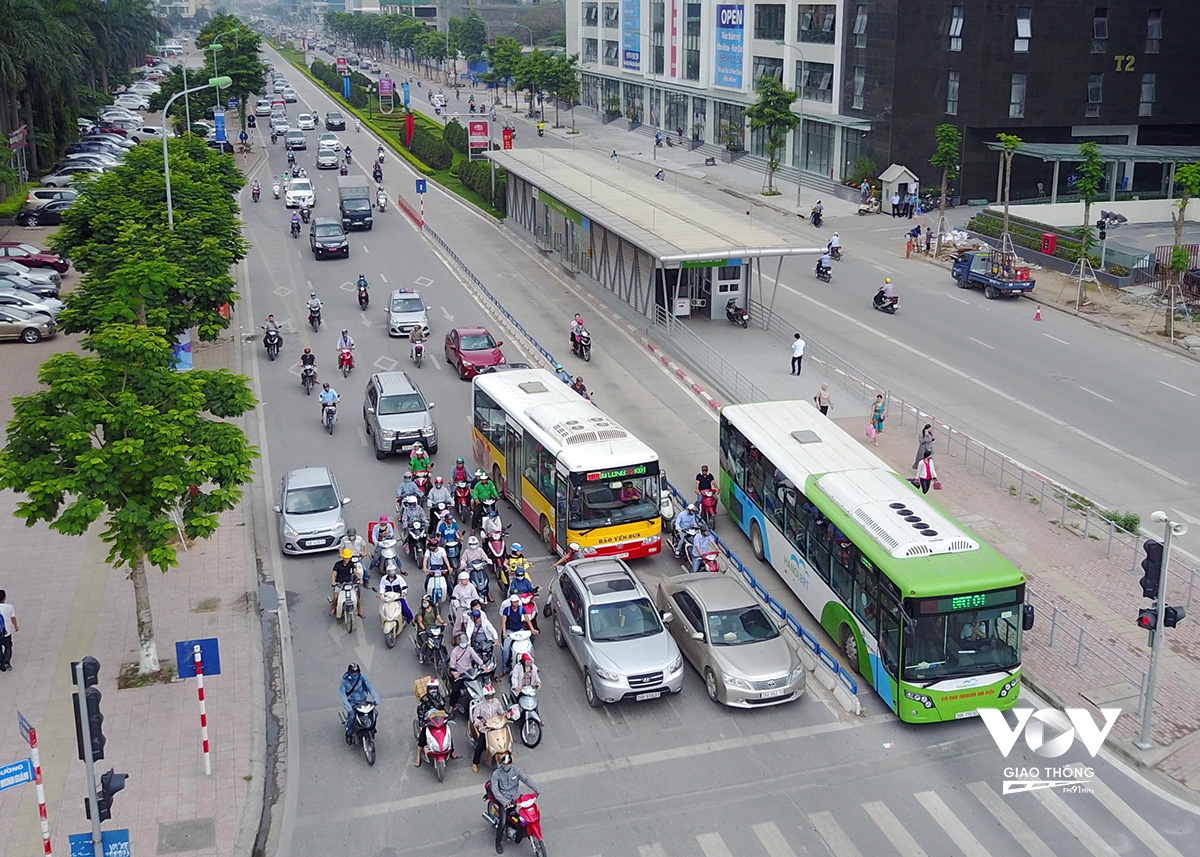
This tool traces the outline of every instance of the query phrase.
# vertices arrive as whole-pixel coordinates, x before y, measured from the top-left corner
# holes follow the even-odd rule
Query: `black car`
[[[332,218],[326,217],[313,217],[310,227],[310,247],[316,260],[338,255],[349,259],[350,249],[346,234],[340,222]]]
[[[56,200],[38,208],[20,210],[14,218],[17,225],[28,227],[60,225],[62,221],[62,214],[73,204],[74,200]]]
[[[68,155],[83,153],[100,153],[113,155],[119,157],[124,156],[125,150],[115,145],[96,140],[91,141],[81,141],[73,143],[67,146],[64,153]]]
[[[0,289],[12,288],[20,290],[40,298],[58,298],[60,295],[58,286],[52,284],[32,283],[25,279],[11,278],[0,273]]]
[[[207,140],[206,145],[210,148],[230,154],[235,154],[235,146],[227,139],[224,141],[218,141],[214,139],[212,140]]]
[[[332,111],[325,114],[324,124],[327,131],[346,130],[346,125],[345,118],[338,112]]]

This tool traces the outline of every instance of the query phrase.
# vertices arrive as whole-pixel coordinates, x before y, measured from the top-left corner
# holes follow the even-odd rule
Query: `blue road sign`
[[[102,854],[106,857],[130,857],[130,839],[128,829],[102,831]],[[94,857],[94,852],[91,833],[69,834],[70,857]]]
[[[34,777],[33,767],[31,759],[27,758],[0,767],[0,792],[33,781]]]
[[[198,644],[201,648],[202,667],[205,676],[220,675],[221,669],[218,642],[217,638],[196,639],[175,642],[178,678],[190,678],[195,677],[195,667],[193,647]]]
[[[224,113],[216,112],[214,116],[215,134],[215,139],[219,142],[226,142],[225,117]]]
[[[25,742],[28,744],[30,741],[30,734],[32,730],[32,726],[24,717],[22,713],[18,709],[17,713],[19,729]]]
[[[343,78],[343,96],[347,101],[350,99],[351,89],[350,78],[347,74],[347,76]]]
[[[426,179],[422,178],[419,178],[415,180],[417,194],[422,194],[426,193],[427,185]]]
[[[401,85],[403,96],[403,102],[405,107],[408,108],[410,104],[410,90],[408,82],[403,82]]]
[[[233,110],[237,109],[239,104],[239,99],[236,97],[230,97],[227,102],[228,109]]]

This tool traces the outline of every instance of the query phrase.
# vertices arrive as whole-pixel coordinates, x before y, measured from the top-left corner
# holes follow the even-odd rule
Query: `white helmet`
[[[414,495],[407,495],[404,501],[406,505],[416,505],[418,501]]]

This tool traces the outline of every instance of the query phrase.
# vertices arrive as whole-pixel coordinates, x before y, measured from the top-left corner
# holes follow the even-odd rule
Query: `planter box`
[[[699,140],[694,140],[690,139],[684,141],[684,145],[687,151],[694,151],[700,148],[703,143]]]
[[[639,128],[642,123],[634,120],[627,120],[628,131],[633,132]]]
[[[735,162],[746,154],[744,150],[732,151],[724,148],[721,152],[721,161],[727,163],[733,163]]]
[[[620,114],[604,114],[602,118],[603,124],[607,125],[622,118]]]

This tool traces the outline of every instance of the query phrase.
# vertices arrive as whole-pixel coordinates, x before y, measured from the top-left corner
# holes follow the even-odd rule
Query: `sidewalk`
[[[99,659],[106,758],[96,763],[97,776],[111,768],[130,775],[123,791],[116,795],[107,829],[129,829],[132,854],[187,854],[208,857],[250,854],[258,828],[263,796],[264,712],[261,652],[252,555],[248,557],[242,506],[224,515],[215,536],[179,553],[179,566],[164,574],[147,569],[159,658],[174,665],[174,641],[218,637],[222,674],[205,678],[205,690],[213,775],[206,778],[200,742],[197,691],[193,679],[118,690],[120,668],[138,661],[132,585],[105,561],[107,550],[95,532],[76,538],[58,535],[42,525],[28,530],[12,514],[18,497],[7,491],[0,495],[0,536],[8,555],[0,582],[16,610],[21,632],[14,637],[13,671],[0,674],[0,765],[30,755],[17,727],[18,709],[37,730],[52,846],[55,855],[69,855],[68,835],[92,830],[84,815],[85,768],[77,758],[69,663],[89,654]],[[15,857],[43,854],[35,788],[30,784],[0,792],[0,852]],[[195,351],[196,366],[214,367],[227,358],[228,348],[202,346]],[[35,390],[34,372],[22,371],[15,379],[15,396]],[[11,418],[11,401],[0,405],[3,421]]]

